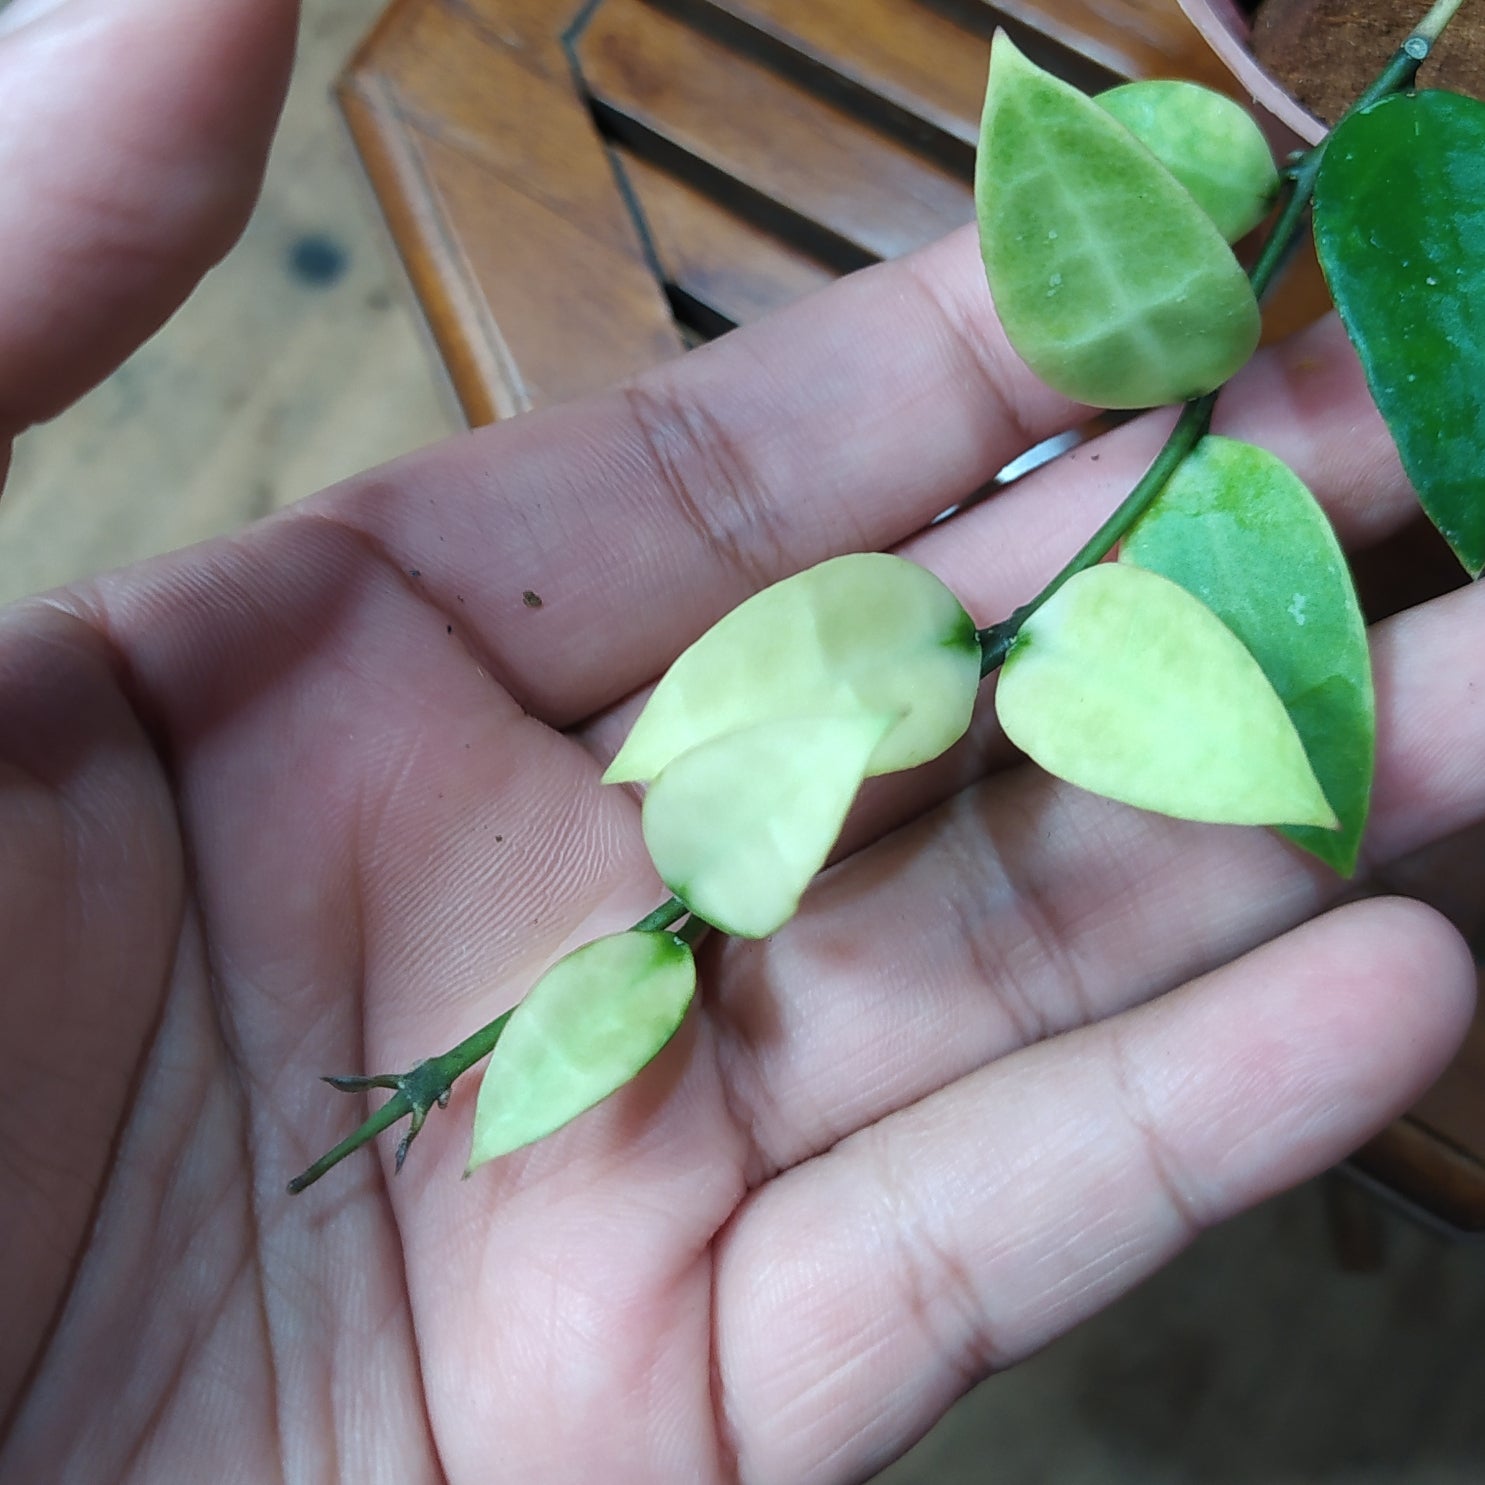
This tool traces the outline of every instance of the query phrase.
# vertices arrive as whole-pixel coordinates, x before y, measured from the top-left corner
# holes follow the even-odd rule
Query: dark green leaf
[[[1365,628],[1346,563],[1326,517],[1304,484],[1273,454],[1245,443],[1210,436],[1185,460],[1152,507],[1125,540],[1121,560],[1163,574],[1198,597],[1250,650],[1287,709],[1318,779],[1342,826],[1338,832],[1298,826],[1284,833],[1345,875],[1353,871],[1369,804],[1374,748],[1373,694]]]
[[[1450,93],[1426,92],[1389,98],[1340,124],[1330,140],[1318,179],[1314,211],[1317,246],[1330,289],[1422,505],[1473,577],[1485,566],[1485,103]]]

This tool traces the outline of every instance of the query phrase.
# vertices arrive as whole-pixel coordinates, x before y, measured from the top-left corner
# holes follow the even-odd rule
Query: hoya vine
[[[1258,129],[1236,104],[1188,83],[1135,83],[1093,100],[1035,67],[1001,34],[994,43],[975,183],[989,290],[1011,344],[1041,379],[1075,399],[1114,409],[1185,403],[1166,444],[1127,498],[1033,600],[982,630],[938,578],[897,557],[868,553],[834,558],[756,594],[695,642],[661,679],[604,779],[648,785],[641,818],[646,847],[672,897],[628,930],[585,945],[552,966],[522,1001],[448,1051],[399,1074],[327,1078],[341,1091],[389,1090],[391,1096],[356,1131],[289,1183],[297,1193],[380,1132],[408,1117],[395,1165],[458,1078],[488,1056],[477,1105],[469,1169],[547,1135],[631,1080],[676,1032],[697,988],[694,946],[706,929],[763,938],[787,922],[830,853],[863,779],[936,758],[966,731],[982,678],[1000,669],[995,705],[1005,734],[1050,773],[1119,801],[1188,819],[1274,826],[1341,873],[1354,870],[1369,803],[1374,749],[1373,697],[1364,624],[1343,554],[1305,485],[1270,452],[1209,433],[1218,392],[1258,344],[1259,303],[1313,209],[1317,245],[1332,293],[1424,508],[1475,577],[1485,560],[1485,104],[1451,94],[1410,92],[1418,69],[1461,1],[1439,0],[1328,139],[1277,173]],[[1274,224],[1246,273],[1229,245],[1270,215]]]

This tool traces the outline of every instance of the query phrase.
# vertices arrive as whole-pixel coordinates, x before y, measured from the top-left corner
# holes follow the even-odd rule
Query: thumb
[[[55,414],[106,374],[165,321],[240,233],[255,200],[292,61],[297,0],[17,0],[0,10],[0,443],[31,423]]]

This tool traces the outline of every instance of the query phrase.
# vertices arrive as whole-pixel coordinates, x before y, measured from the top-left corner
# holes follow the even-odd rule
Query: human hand
[[[1156,445],[1164,416],[1139,421],[926,533],[923,526],[1024,448],[1080,416],[1021,373],[993,325],[971,237],[961,236],[724,340],[607,397],[480,432],[367,475],[235,537],[12,609],[0,630],[0,908],[8,973],[0,1020],[10,1077],[0,1127],[4,1246],[0,1389],[10,1411],[0,1481],[200,1479],[842,1480],[860,1478],[907,1446],[965,1386],[1074,1324],[1172,1256],[1196,1230],[1332,1163],[1407,1104],[1443,1065],[1468,1017],[1472,974],[1456,935],[1426,908],[1376,900],[1327,911],[1343,885],[1274,836],[1140,816],[1018,764],[988,716],[940,763],[869,789],[839,861],[773,940],[706,946],[696,1009],[642,1078],[554,1137],[460,1181],[474,1089],[461,1083],[393,1182],[389,1150],[357,1158],[298,1200],[283,1182],[354,1121],[316,1074],[407,1067],[509,1006],[562,950],[633,921],[660,900],[628,793],[596,782],[642,687],[702,627],[761,584],[840,550],[896,546],[941,574],[984,623],[1030,595],[1126,488]],[[1485,608],[1477,586],[1390,621],[1375,634],[1381,760],[1367,857],[1374,866],[1481,817]],[[1259,360],[1223,400],[1218,428],[1274,447],[1311,482],[1350,542],[1372,541],[1404,519],[1410,499],[1341,337],[1328,325]]]

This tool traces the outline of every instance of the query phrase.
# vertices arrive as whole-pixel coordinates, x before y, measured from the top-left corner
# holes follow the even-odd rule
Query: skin
[[[1426,907],[1378,898],[1335,909],[1336,879],[1269,834],[1180,824],[1100,802],[1017,763],[987,717],[938,765],[869,788],[841,853],[792,925],[761,945],[710,944],[698,1008],[638,1082],[552,1139],[460,1180],[475,1087],[461,1083],[393,1181],[388,1148],[361,1154],[299,1199],[283,1182],[360,1117],[317,1073],[406,1068],[511,1004],[552,957],[658,903],[630,793],[597,784],[641,688],[707,623],[764,582],[842,549],[899,546],[943,575],[983,622],[1031,594],[1130,482],[1165,420],[1143,421],[924,536],[919,528],[1027,445],[1080,415],[1019,370],[994,324],[970,237],[958,236],[589,403],[483,430],[352,481],[235,537],[14,607],[0,623],[0,1029],[8,1094],[0,1105],[0,1481],[858,1480],[908,1446],[968,1384],[1025,1356],[1162,1265],[1198,1231],[1337,1160],[1414,1098],[1446,1062],[1470,1015],[1473,973],[1455,932]],[[293,11],[283,0],[72,0],[0,37],[0,100],[23,96],[0,137],[0,427],[10,434],[68,402],[166,314],[242,225],[286,70]],[[1485,807],[1485,595],[1478,587],[1430,603],[1375,630],[1381,763],[1367,857],[1375,865],[1478,819]],[[1410,498],[1348,354],[1331,325],[1258,360],[1222,405],[1221,431],[1262,438],[1313,483],[1349,543],[1378,539],[1404,519]]]

